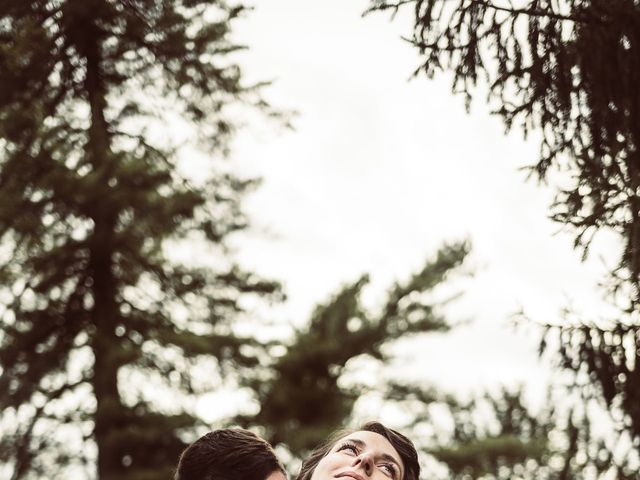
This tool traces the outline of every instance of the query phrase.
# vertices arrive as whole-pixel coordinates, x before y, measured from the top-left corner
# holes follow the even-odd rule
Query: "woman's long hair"
[[[412,442],[406,437],[400,433],[392,429],[386,427],[378,422],[368,422],[358,428],[354,429],[339,430],[331,435],[328,440],[312,451],[308,458],[304,460],[299,474],[295,480],[310,480],[316,467],[321,460],[327,455],[338,440],[357,431],[368,431],[379,434],[388,440],[398,453],[404,465],[404,475],[402,480],[419,480],[420,467],[416,450]]]

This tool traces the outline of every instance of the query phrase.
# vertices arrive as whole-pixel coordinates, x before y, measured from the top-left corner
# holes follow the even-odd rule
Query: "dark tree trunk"
[[[118,316],[117,287],[113,267],[114,241],[117,213],[105,195],[98,195],[88,202],[89,215],[95,223],[90,244],[90,260],[89,265],[93,296],[92,319],[95,326],[92,342],[92,347],[95,359],[92,383],[96,400],[95,429],[94,433],[98,452],[97,472],[99,479],[104,480],[117,477],[122,467],[122,460],[119,456],[117,445],[112,434],[116,426],[114,422],[122,408],[117,384],[118,368],[118,341],[115,331]],[[105,118],[106,94],[101,72],[101,42],[100,33],[94,25],[88,25],[85,39],[84,52],[87,61],[86,94],[90,106],[91,118],[86,152],[96,179],[96,192],[107,193],[111,159],[109,134]]]

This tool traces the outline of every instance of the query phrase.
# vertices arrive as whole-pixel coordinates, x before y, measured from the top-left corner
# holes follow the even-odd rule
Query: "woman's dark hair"
[[[235,428],[217,430],[206,434],[187,447],[182,454],[179,461],[174,480],[264,480],[274,472],[279,471],[285,473],[269,443],[247,430]]]
[[[327,455],[338,440],[358,431],[368,431],[379,434],[388,440],[398,453],[404,465],[404,477],[400,480],[419,480],[420,467],[416,450],[412,442],[406,437],[400,433],[392,429],[386,427],[378,422],[368,422],[358,428],[352,429],[340,430],[332,434],[327,441],[312,451],[308,458],[302,462],[301,470],[296,480],[310,480],[316,467],[321,460]]]

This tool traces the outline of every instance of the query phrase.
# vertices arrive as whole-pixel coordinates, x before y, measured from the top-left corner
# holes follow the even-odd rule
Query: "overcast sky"
[[[594,318],[603,307],[596,287],[603,265],[597,256],[584,265],[572,247],[572,236],[547,219],[553,190],[527,180],[519,168],[536,161],[538,145],[533,137],[525,142],[519,130],[506,137],[500,119],[489,115],[481,93],[468,115],[461,96],[452,96],[449,75],[409,80],[420,59],[411,47],[399,37],[410,32],[410,17],[401,14],[393,23],[386,14],[361,16],[367,5],[365,0],[308,2],[297,0],[261,0],[247,17],[236,24],[236,39],[250,47],[241,57],[248,77],[255,80],[274,79],[265,96],[277,106],[298,111],[292,132],[267,127],[242,130],[233,147],[232,160],[243,172],[263,177],[264,183],[245,205],[253,221],[253,232],[237,245],[242,260],[247,266],[283,282],[290,299],[276,314],[283,320],[303,325],[314,305],[366,271],[373,279],[365,298],[372,307],[388,285],[419,269],[443,242],[468,238],[474,247],[469,263],[476,275],[460,284],[465,295],[447,310],[453,320],[472,320],[471,324],[448,334],[420,341],[420,349],[405,348],[399,363],[453,390],[468,391],[503,383],[531,382],[541,385],[545,369],[538,363],[530,328],[518,333],[507,327],[511,315],[521,309],[538,322],[559,322],[561,308],[570,305]]]

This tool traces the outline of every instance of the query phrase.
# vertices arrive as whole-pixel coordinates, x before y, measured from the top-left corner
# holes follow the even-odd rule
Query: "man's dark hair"
[[[320,461],[327,455],[338,440],[358,431],[368,431],[379,434],[388,440],[398,453],[404,465],[404,477],[400,480],[419,480],[420,467],[416,450],[412,442],[406,437],[400,433],[383,425],[378,422],[368,422],[358,428],[352,429],[340,430],[331,435],[328,440],[311,452],[308,458],[304,460],[299,474],[296,480],[310,480],[316,467]]]
[[[187,447],[182,454],[179,461],[174,480],[264,480],[274,472],[279,471],[284,474],[283,468],[279,462],[272,447],[267,442],[248,430],[237,428],[217,430],[206,434]]]

